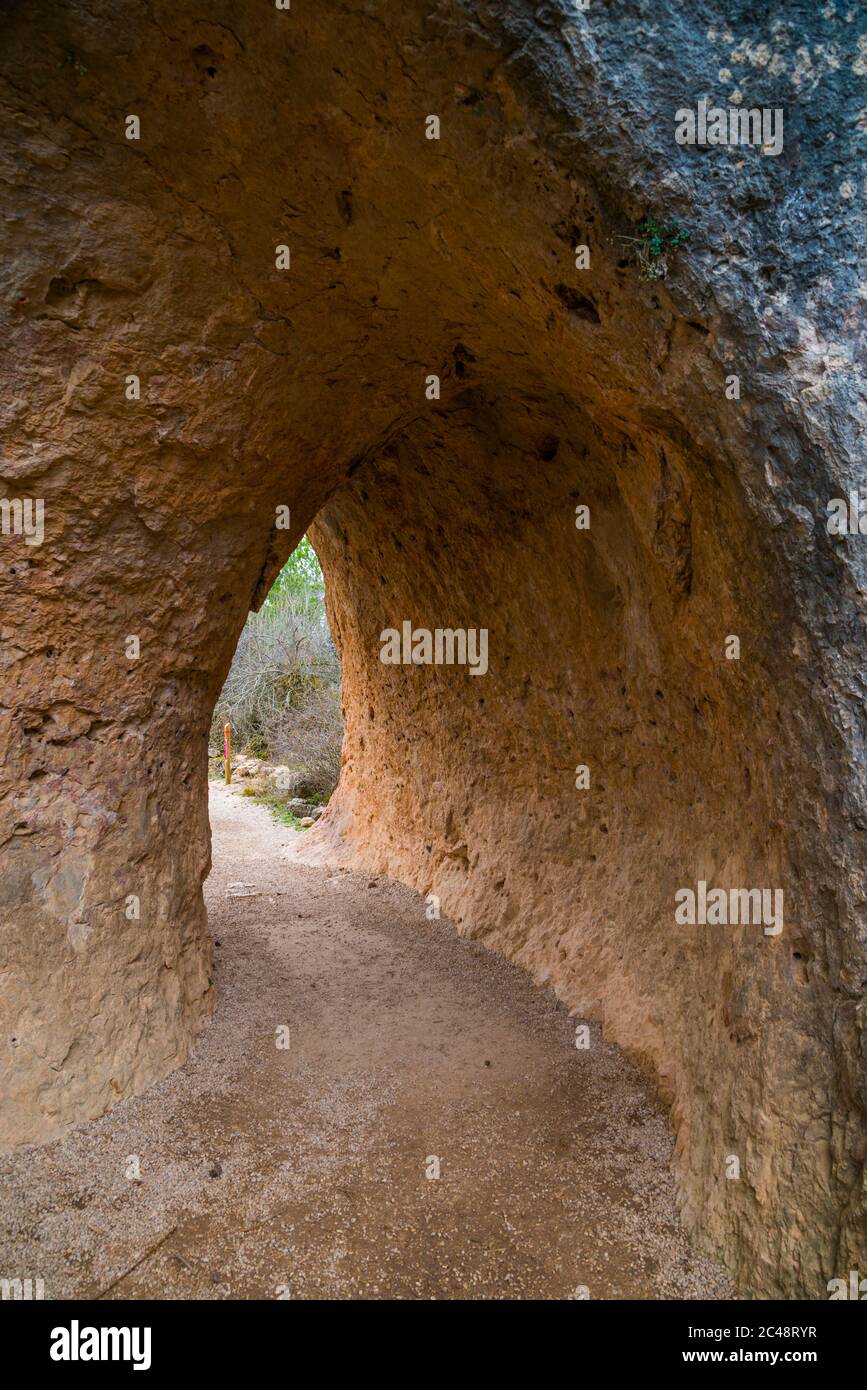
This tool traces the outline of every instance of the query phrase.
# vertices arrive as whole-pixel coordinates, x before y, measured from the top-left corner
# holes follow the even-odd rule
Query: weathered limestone
[[[708,1247],[723,1250],[746,1291],[816,1296],[865,1257],[865,935],[862,636],[864,538],[827,535],[825,505],[861,484],[863,204],[847,191],[864,83],[856,23],[789,3],[777,23],[722,35],[702,10],[628,4],[581,15],[567,1],[275,7],[196,0],[132,10],[117,0],[65,7],[39,0],[5,13],[2,73],[6,294],[1,402],[5,496],[45,499],[45,542],[3,536],[0,1040],[3,1144],[40,1141],[157,1080],[182,1061],[211,1008],[210,950],[199,888],[208,863],[205,732],[242,623],[312,518],[345,669],[347,759],[335,802],[313,834],[321,846],[434,893],[465,930],[512,956],[652,1068],[672,1106],[684,1216]],[[782,153],[677,145],[674,112],[708,94],[728,107],[727,69],[748,104],[785,110]],[[488,629],[490,671],[382,665],[379,633],[402,624]],[[675,892],[698,883],[785,891],[785,930],[675,925]],[[628,239],[647,212],[689,228],[665,281],[641,282]],[[440,141],[424,138],[427,114],[440,116]],[[140,117],[140,140],[124,138],[129,114]],[[292,530],[276,528],[277,507],[289,505]],[[727,636],[740,637],[740,660],[726,660]]]

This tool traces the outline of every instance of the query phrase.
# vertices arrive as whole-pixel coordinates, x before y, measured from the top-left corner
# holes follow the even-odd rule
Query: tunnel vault
[[[799,131],[798,159],[681,148],[668,120],[721,66],[702,7],[654,6],[652,37],[640,5],[613,6],[590,19],[565,3],[316,5],[37,3],[6,8],[2,88],[6,191],[2,473],[7,497],[44,499],[45,542],[3,538],[2,1142],[39,1142],[145,1088],[181,1063],[213,1008],[213,972],[201,888],[209,863],[205,750],[210,715],[246,615],[311,522],[344,669],[346,736],[341,783],[317,834],[320,849],[435,894],[463,931],[508,954],[651,1069],[672,1111],[683,1218],[709,1248],[723,1251],[746,1291],[816,1296],[863,1258],[865,1128],[863,875],[855,838],[865,819],[856,769],[862,716],[856,544],[826,534],[824,503],[849,491],[863,404],[854,356],[863,309],[850,252],[859,219],[827,196],[838,185],[820,121]],[[488,630],[489,671],[382,664],[379,633],[403,623]],[[785,928],[675,924],[675,893],[696,884],[784,890]],[[642,282],[629,239],[649,212],[678,218],[691,233],[665,278]],[[770,104],[791,100],[795,38],[777,34],[785,69],[761,89]],[[846,63],[828,74],[837,110],[857,109]],[[794,235],[790,191],[814,219]],[[803,10],[813,37],[837,22]],[[644,61],[660,42],[671,45],[670,65]],[[732,39],[757,37],[746,17]]]

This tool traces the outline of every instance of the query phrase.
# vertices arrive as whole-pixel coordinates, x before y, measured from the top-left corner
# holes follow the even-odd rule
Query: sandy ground
[[[0,1158],[0,1277],[43,1277],[46,1298],[580,1298],[650,1298],[731,1297],[727,1276],[692,1251],[678,1223],[668,1163],[672,1146],[664,1113],[635,1069],[593,1029],[590,1050],[575,1049],[575,1024],[564,1008],[505,961],[458,936],[449,922],[427,922],[420,897],[391,882],[292,863],[294,832],[274,824],[268,812],[230,789],[211,784],[214,869],[205,890],[217,948],[217,1014],[187,1065],[151,1091],[53,1143]],[[256,895],[233,896],[229,885],[252,884]],[[289,1048],[277,1047],[280,1028],[289,1029]]]

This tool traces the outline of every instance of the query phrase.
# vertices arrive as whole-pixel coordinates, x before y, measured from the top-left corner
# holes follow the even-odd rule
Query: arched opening
[[[305,535],[281,571],[259,611],[249,614],[212,717],[209,760],[214,775],[228,776],[236,771],[248,781],[247,791],[283,814],[287,823],[321,815],[335,789],[340,775],[343,734],[340,661],[328,623],[322,569],[309,539]]]
[[[269,12],[247,5],[223,23],[191,0],[164,25],[115,5],[96,42],[88,16],[36,2],[8,19],[12,160],[27,172],[12,188],[6,489],[45,501],[45,544],[14,553],[5,571],[10,627],[3,961],[6,1026],[4,1146],[43,1141],[145,1089],[182,1064],[212,1012],[212,951],[200,889],[208,869],[207,733],[242,624],[308,526],[322,560],[344,672],[347,747],[339,789],[311,839],[351,863],[436,896],[465,932],[499,950],[594,1020],[656,1076],[677,1128],[676,1170],[686,1220],[753,1291],[810,1294],[854,1263],[863,1213],[863,941],[859,935],[857,732],[860,724],[856,559],[821,523],[827,499],[846,494],[861,405],[834,374],[856,337],[825,318],[834,266],[813,264],[779,222],[789,176],[817,208],[835,179],[813,134],[816,175],[751,153],[750,181],[623,110],[615,131],[598,56],[603,32],[620,52],[616,19],[602,14],[592,36],[566,5],[489,7],[384,6],[387,20],[364,9]],[[383,663],[381,633],[414,629],[487,632],[486,666]],[[783,893],[785,921],[677,921],[679,892]],[[671,252],[668,278],[644,279],[634,248],[645,218],[676,219],[692,239]],[[661,64],[631,96],[667,118],[671,93]],[[702,71],[721,66],[703,25],[676,12]],[[856,291],[844,276],[839,297],[855,316]],[[122,134],[134,102],[142,138]],[[438,113],[440,140],[427,138],[427,113]]]

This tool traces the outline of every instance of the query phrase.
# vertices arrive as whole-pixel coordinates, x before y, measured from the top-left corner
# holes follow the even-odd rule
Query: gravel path
[[[229,789],[211,784],[214,868],[205,890],[218,959],[216,1016],[187,1065],[148,1093],[53,1143],[0,1158],[0,1277],[43,1277],[46,1298],[581,1298],[652,1298],[731,1297],[727,1276],[692,1251],[678,1224],[668,1163],[672,1144],[664,1113],[633,1066],[592,1027],[590,1050],[575,1049],[575,1022],[552,996],[534,989],[526,975],[478,945],[459,939],[449,922],[427,922],[421,898],[393,882],[292,863],[293,832],[274,824],[268,812]],[[277,1047],[280,1028],[289,1029],[289,1047]]]

